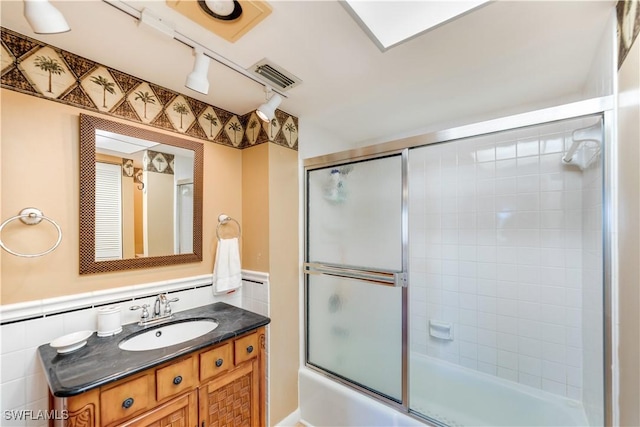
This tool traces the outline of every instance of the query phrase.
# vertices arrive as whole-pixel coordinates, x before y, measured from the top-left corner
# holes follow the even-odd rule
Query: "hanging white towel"
[[[238,238],[232,238],[230,239],[219,239],[218,242],[213,271],[213,292],[215,295],[220,294],[225,294],[240,288],[242,283],[241,274],[241,269]]]

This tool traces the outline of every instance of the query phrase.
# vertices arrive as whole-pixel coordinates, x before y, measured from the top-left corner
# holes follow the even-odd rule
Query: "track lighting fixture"
[[[62,13],[47,0],[24,0],[24,16],[34,32],[38,34],[52,34],[70,31],[70,28]]]
[[[283,98],[278,94],[272,92],[271,88],[265,85],[265,95],[268,102],[264,103],[257,108],[256,113],[259,118],[265,122],[270,122],[274,117],[275,111],[281,102]]]
[[[210,58],[206,56],[201,49],[195,48],[195,59],[193,71],[188,75],[185,86],[193,90],[204,94],[208,94],[209,88],[209,82],[207,76],[210,62]]]
[[[160,32],[164,35],[194,49],[196,53],[196,57],[193,71],[187,78],[186,87],[207,95],[209,86],[207,78],[208,69],[211,59],[228,68],[265,87],[265,93],[269,94],[275,92],[271,98],[267,97],[268,102],[260,106],[257,112],[262,120],[270,120],[274,115],[275,110],[283,98],[289,98],[279,89],[274,90],[266,85],[265,81],[246,69],[178,31],[174,28],[173,24],[165,22],[151,13],[138,10],[122,1],[103,0],[110,5],[124,13],[135,18],[141,23]],[[213,2],[226,3],[226,9],[223,13],[227,13],[229,0],[213,0]],[[234,9],[240,9],[238,1],[233,0]],[[25,2],[45,2],[48,0],[25,0]],[[199,5],[205,4],[204,0],[198,0]],[[267,112],[271,111],[268,118],[262,111]]]

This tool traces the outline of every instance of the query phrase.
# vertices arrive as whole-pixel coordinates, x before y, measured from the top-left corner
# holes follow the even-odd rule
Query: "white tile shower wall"
[[[572,130],[582,125],[579,120],[505,132],[410,150],[409,156],[410,276],[411,350],[432,356],[476,370],[577,400],[582,400],[583,376],[583,323],[581,310],[583,305],[583,222],[590,219],[583,214],[583,173],[575,167],[563,165],[561,158],[570,140]],[[429,320],[452,324],[454,339],[449,341],[429,336]]]
[[[155,294],[168,291],[171,296],[180,298],[179,302],[173,304],[174,312],[182,311],[218,301],[222,301],[266,315],[262,310],[266,306],[268,312],[268,292],[249,290],[251,307],[245,306],[244,289],[227,296],[213,296],[211,286],[193,287],[190,283],[201,281],[187,278],[169,283],[143,285],[132,287],[126,293],[119,288],[112,291],[101,292],[97,295],[80,295],[16,305],[20,307],[2,306],[2,323],[7,322],[19,312],[17,317],[21,317],[26,313],[34,313],[41,317],[24,320],[16,319],[11,323],[5,323],[0,328],[0,418],[0,425],[9,427],[20,426],[38,427],[47,425],[47,421],[36,417],[48,409],[48,385],[37,354],[37,348],[60,336],[82,330],[97,330],[97,304],[103,304],[115,301],[127,301],[119,303],[122,308],[122,324],[132,323],[138,321],[139,313],[127,310],[130,305],[145,303],[153,303]],[[265,283],[268,289],[268,274],[243,271],[243,276],[248,275],[253,278],[257,274],[266,278]],[[8,419],[22,411],[23,419]],[[32,414],[34,419],[25,419],[24,414]],[[55,312],[65,311],[65,307],[73,311],[57,314]],[[181,283],[189,283],[188,288],[184,289]],[[244,288],[251,288],[244,281]]]

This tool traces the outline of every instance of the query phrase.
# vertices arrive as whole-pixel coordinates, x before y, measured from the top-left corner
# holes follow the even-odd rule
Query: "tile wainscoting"
[[[104,305],[121,305],[122,324],[138,322],[139,312],[127,309],[132,305],[153,304],[158,293],[169,293],[171,297],[181,298],[171,306],[177,312],[221,301],[264,315],[269,317],[269,273],[242,270],[243,285],[240,290],[228,295],[214,296],[211,287],[211,275],[206,275],[118,288],[108,290],[8,305],[0,306],[0,336],[1,340],[0,351],[0,414],[2,426],[26,426],[43,427],[49,424],[43,415],[48,409],[48,386],[37,353],[37,348],[60,336],[82,330],[97,330],[97,310]],[[269,327],[267,327],[267,354],[269,350]],[[267,382],[269,378],[269,361],[267,371]]]

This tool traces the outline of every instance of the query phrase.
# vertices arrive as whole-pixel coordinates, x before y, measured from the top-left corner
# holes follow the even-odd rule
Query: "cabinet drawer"
[[[258,346],[258,333],[253,333],[244,337],[237,339],[234,343],[235,364],[237,365],[243,362],[258,356],[259,351]]]
[[[166,398],[190,389],[198,384],[197,373],[197,361],[195,357],[188,358],[156,370],[156,399],[160,401]]]
[[[126,418],[134,414],[151,406],[153,396],[149,397],[149,390],[153,388],[153,375],[146,375],[120,384],[107,390],[102,391],[100,397],[100,403],[101,425],[108,425],[115,421]]]
[[[200,354],[200,379],[201,381],[212,377],[233,368],[233,362],[232,345],[228,343]]]

